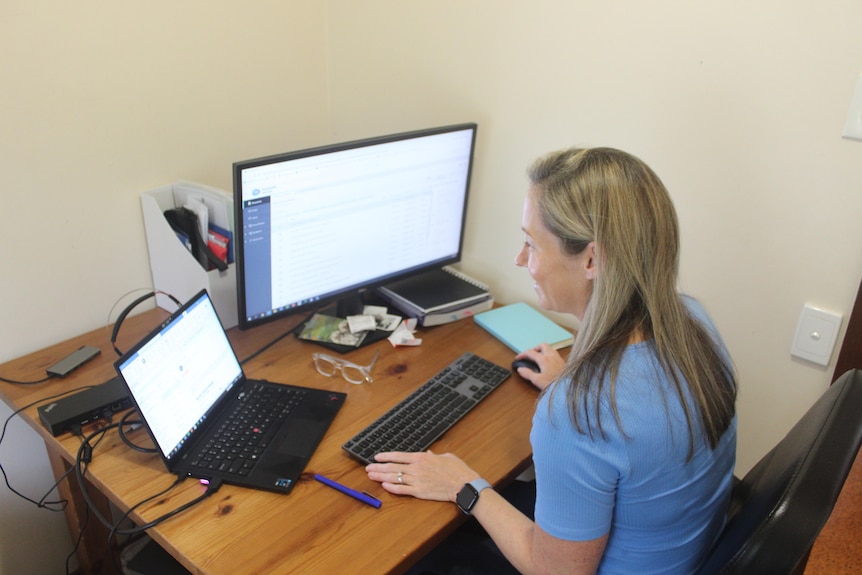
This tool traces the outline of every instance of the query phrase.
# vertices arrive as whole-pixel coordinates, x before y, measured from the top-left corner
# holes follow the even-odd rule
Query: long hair
[[[689,312],[677,291],[679,259],[679,229],[675,210],[665,186],[648,166],[630,154],[610,148],[570,149],[555,152],[538,159],[528,170],[544,225],[560,240],[563,251],[576,256],[591,242],[595,242],[597,272],[589,302],[560,380],[565,382],[570,415],[578,430],[604,434],[599,405],[605,395],[609,396],[616,423],[624,433],[615,402],[615,384],[622,355],[634,334],[640,334],[653,349],[659,365],[672,382],[684,411],[691,440],[689,454],[693,453],[697,426],[701,426],[711,447],[715,447],[734,416],[737,385],[733,370],[706,329]],[[694,410],[686,398],[686,385],[693,400]]]

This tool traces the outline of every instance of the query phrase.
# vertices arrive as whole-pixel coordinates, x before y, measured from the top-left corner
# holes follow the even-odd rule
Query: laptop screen
[[[158,448],[166,459],[170,460],[211,413],[220,398],[230,391],[242,376],[242,370],[208,295],[202,291],[161,326],[135,347],[117,366],[137,405],[140,414],[150,429]]]

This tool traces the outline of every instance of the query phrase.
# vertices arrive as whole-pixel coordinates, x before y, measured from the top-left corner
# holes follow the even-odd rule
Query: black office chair
[[[862,370],[854,369],[841,376],[806,413],[778,445],[759,461],[735,487],[726,525],[700,572],[701,575],[802,574],[815,539],[829,517],[862,442]]]

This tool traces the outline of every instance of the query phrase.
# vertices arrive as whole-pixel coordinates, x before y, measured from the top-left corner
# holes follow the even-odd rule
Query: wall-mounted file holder
[[[182,207],[190,196],[202,202],[209,208],[210,221],[233,233],[233,198],[222,190],[189,182],[182,181],[141,193],[141,200],[152,278],[155,289],[169,293],[181,301],[186,301],[202,289],[207,289],[225,330],[238,324],[237,309],[235,267],[232,263],[224,273],[217,269],[206,271],[180,240],[165,218],[164,211],[176,207]],[[157,294],[156,301],[159,307],[171,311],[177,307],[165,294]]]

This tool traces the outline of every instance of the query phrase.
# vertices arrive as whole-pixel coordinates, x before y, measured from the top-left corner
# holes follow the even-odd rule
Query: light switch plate
[[[842,136],[846,139],[850,139],[862,141],[862,74],[860,74],[852,97]]]
[[[791,350],[791,354],[796,357],[825,366],[829,364],[834,347],[841,324],[842,316],[819,309],[809,305],[805,305],[799,320]]]

